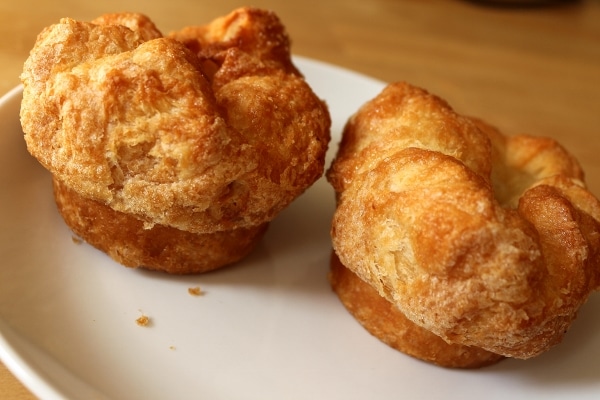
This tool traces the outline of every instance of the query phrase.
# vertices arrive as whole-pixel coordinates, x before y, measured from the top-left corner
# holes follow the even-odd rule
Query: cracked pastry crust
[[[600,284],[600,202],[585,188],[583,173],[577,161],[554,140],[523,135],[507,136],[481,121],[459,115],[443,100],[407,83],[395,83],[388,86],[375,98],[364,105],[347,123],[338,153],[327,175],[336,192],[337,204],[331,231],[334,249],[342,264],[371,286],[411,321],[449,343],[477,347],[506,357],[527,358],[535,356],[560,342],[580,307]]]
[[[24,66],[21,78],[24,85],[21,118],[27,148],[53,176],[59,193],[71,192],[69,199],[90,200],[96,205],[127,216],[132,225],[142,224],[146,232],[155,226],[201,235],[246,231],[259,238],[270,220],[322,175],[329,138],[330,118],[326,105],[314,93],[292,63],[288,37],[282,24],[272,12],[243,7],[206,25],[205,29],[219,32],[192,49],[174,37],[165,37],[146,16],[134,13],[106,14],[89,23],[66,18],[42,31]],[[146,261],[131,259],[129,265],[145,266]],[[274,49],[260,47],[273,42],[282,44]],[[189,270],[174,268],[183,273]]]

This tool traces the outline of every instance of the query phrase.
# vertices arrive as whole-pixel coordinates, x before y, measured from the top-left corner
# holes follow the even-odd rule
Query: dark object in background
[[[552,6],[565,5],[570,4],[574,4],[579,2],[579,0],[467,0],[468,2],[475,3],[483,5],[491,6],[506,7],[531,7]]]

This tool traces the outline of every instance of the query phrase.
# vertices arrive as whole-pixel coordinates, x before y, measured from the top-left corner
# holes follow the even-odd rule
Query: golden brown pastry
[[[582,171],[576,160],[552,139],[524,136],[507,137],[481,121],[457,115],[447,103],[423,90],[404,83],[394,83],[385,88],[380,95],[363,106],[349,121],[345,129],[338,154],[327,175],[336,192],[338,203],[333,220],[332,235],[334,249],[342,264],[371,286],[411,321],[449,343],[477,347],[507,357],[528,358],[539,354],[560,342],[581,306],[600,283],[600,202],[585,188]]]
[[[258,164],[252,174],[247,176],[247,185],[256,195],[250,205],[255,205],[256,209],[246,209],[247,218],[256,215],[259,222],[265,219],[265,213],[271,218],[323,174],[324,156],[329,140],[330,119],[326,107],[312,92],[290,59],[290,41],[281,22],[273,12],[252,8],[241,8],[204,26],[185,28],[178,32],[173,32],[168,36],[183,43],[197,55],[210,82],[217,104],[223,111],[223,117],[228,125],[241,133],[243,137],[258,153]]]
[[[268,223],[248,228],[243,228],[207,233],[194,233],[163,225],[156,224],[150,228],[144,227],[144,222],[129,215],[115,210],[97,201],[83,197],[56,179],[53,179],[55,201],[64,220],[74,233],[83,238],[90,244],[106,253],[112,258],[123,265],[130,267],[143,266],[147,269],[158,270],[174,274],[184,274],[209,271],[218,266],[228,265],[240,260],[250,253],[267,230]]]
[[[493,364],[503,359],[500,355],[477,348],[458,344],[449,344],[436,335],[411,321],[397,308],[390,302],[384,298],[370,285],[361,279],[357,275],[341,264],[338,257],[333,252],[331,262],[331,270],[329,276],[331,286],[346,308],[366,330],[379,339],[393,348],[419,359],[427,361],[443,367],[454,368],[478,368]]]
[[[173,38],[165,38],[148,18],[139,14],[108,14],[88,23],[66,18],[41,32],[21,74],[24,87],[21,120],[28,149],[54,176],[56,196],[61,213],[75,213],[65,218],[80,235],[128,266],[140,266],[180,273],[200,272],[219,267],[246,254],[248,244],[257,242],[269,221],[322,175],[329,135],[330,119],[326,105],[318,98],[292,64],[289,46],[274,52],[256,48],[272,41],[289,42],[283,26],[274,14],[246,8],[232,12],[232,22],[222,29],[222,36],[207,38],[205,54],[199,54]],[[177,236],[179,231],[187,238],[179,242],[178,254],[149,256],[147,249],[136,248],[142,243],[146,246],[165,231]],[[125,224],[133,234],[122,235],[113,242],[114,235],[88,233],[90,224],[105,232],[118,231]],[[236,254],[201,257],[203,246],[212,253],[221,248]],[[233,240],[240,243],[213,245],[219,240]],[[259,20],[248,16],[265,14],[271,18]],[[255,35],[265,40],[245,45]],[[79,214],[74,211],[84,203],[87,211]],[[95,213],[115,217],[93,219]],[[127,256],[122,255],[125,248],[131,248]]]

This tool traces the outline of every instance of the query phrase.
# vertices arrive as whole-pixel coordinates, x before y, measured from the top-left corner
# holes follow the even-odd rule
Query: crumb
[[[174,351],[176,348],[176,347],[172,345],[168,347],[170,348],[169,349]]]
[[[145,326],[149,326],[150,322],[150,318],[142,313],[142,315],[136,319],[136,321],[137,325],[147,327]]]
[[[83,240],[75,236],[72,236],[72,242],[76,244],[82,244],[83,242]]]
[[[192,288],[188,288],[188,293],[193,296],[200,296],[204,294],[200,287],[190,287]]]

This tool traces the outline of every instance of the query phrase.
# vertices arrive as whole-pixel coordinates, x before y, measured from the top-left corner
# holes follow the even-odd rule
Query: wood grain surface
[[[458,111],[483,118],[508,134],[525,133],[554,137],[577,156],[585,170],[589,187],[596,195],[600,195],[600,19],[600,0],[552,2],[548,5],[529,7],[500,6],[471,1],[449,0],[365,0],[359,1],[337,0],[270,1],[255,0],[252,5],[273,10],[282,18],[292,38],[294,53],[345,67],[388,82],[404,80],[423,87],[444,98]],[[113,0],[86,2],[67,0],[23,0],[0,2],[0,95],[17,85],[23,64],[40,30],[64,17],[88,20],[106,12],[135,11],[148,14],[164,33],[189,25],[202,24],[247,3],[229,0],[214,1],[198,0]],[[0,399],[7,400],[35,398],[4,365],[0,364]]]

